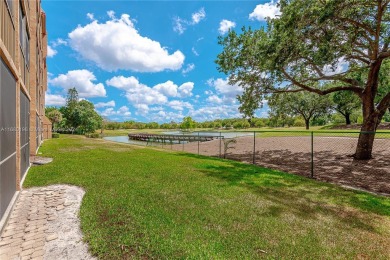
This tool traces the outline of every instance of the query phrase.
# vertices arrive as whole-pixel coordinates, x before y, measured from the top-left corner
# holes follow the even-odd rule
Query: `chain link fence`
[[[354,156],[360,132],[330,131],[313,132],[309,131],[255,131],[253,132],[196,132],[189,135],[197,137],[212,136],[212,140],[204,141],[200,138],[196,138],[189,141],[173,141],[149,140],[146,145],[158,147],[171,150],[187,152],[202,155],[230,159],[296,174],[338,184],[344,186],[359,188],[383,194],[390,194],[390,132],[363,133],[369,135],[375,135],[372,155],[373,159],[364,161],[354,160]]]

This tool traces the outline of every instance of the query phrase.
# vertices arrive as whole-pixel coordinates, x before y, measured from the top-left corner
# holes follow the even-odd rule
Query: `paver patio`
[[[0,259],[94,259],[88,254],[87,247],[82,241],[82,235],[79,227],[78,212],[84,192],[81,188],[63,185],[56,185],[42,188],[34,188],[21,191],[19,198],[13,210],[6,226],[1,236],[0,243]]]

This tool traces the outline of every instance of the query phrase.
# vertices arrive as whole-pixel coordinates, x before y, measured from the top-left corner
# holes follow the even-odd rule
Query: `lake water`
[[[169,131],[165,132],[162,132],[162,134],[173,135],[192,135],[197,136],[198,134],[199,133],[200,136],[214,136],[219,137],[220,135],[224,138],[234,138],[244,136],[253,136],[253,133],[247,132],[196,132],[184,132],[184,133],[180,131]],[[128,136],[114,136],[110,137],[104,137],[103,139],[105,140],[123,143],[133,144],[137,145],[146,146],[147,142],[131,140],[129,140]]]

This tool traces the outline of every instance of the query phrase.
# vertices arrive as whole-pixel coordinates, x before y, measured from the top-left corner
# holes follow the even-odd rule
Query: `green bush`
[[[293,126],[298,127],[303,127],[305,126],[305,122],[304,119],[300,118],[296,118],[294,121]]]
[[[87,138],[100,138],[100,134],[98,133],[89,133],[85,135]]]
[[[60,136],[60,134],[58,133],[52,133],[52,138],[59,138]]]

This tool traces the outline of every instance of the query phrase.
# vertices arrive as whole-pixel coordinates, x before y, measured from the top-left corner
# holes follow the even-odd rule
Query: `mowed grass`
[[[82,137],[61,135],[60,139],[47,140],[40,149],[41,155],[55,158],[51,164],[30,168],[24,187],[41,186],[53,184],[70,184],[83,187],[86,191],[80,210],[81,227],[91,252],[101,259],[253,259],[257,258],[280,259],[390,259],[390,198],[374,196],[366,193],[343,190],[330,184],[324,184],[297,176],[254,166],[231,161],[120,144]]]

